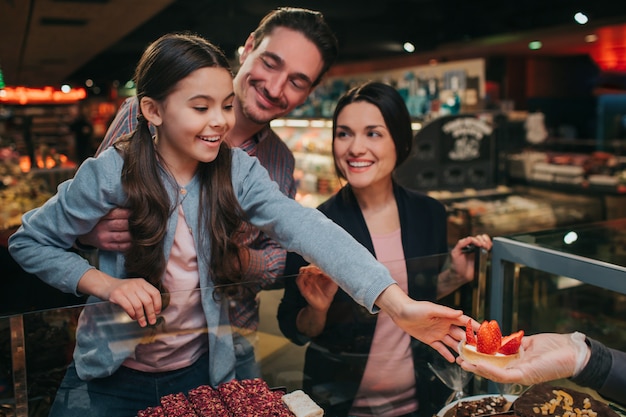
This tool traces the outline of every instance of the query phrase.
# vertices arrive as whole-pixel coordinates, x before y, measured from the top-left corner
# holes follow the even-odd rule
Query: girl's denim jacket
[[[358,302],[374,312],[374,302],[383,290],[394,283],[386,268],[375,260],[372,255],[346,232],[315,209],[303,207],[297,202],[284,196],[257,159],[238,149],[232,149],[232,180],[235,193],[250,222],[281,244],[287,250],[299,253],[308,261],[317,265],[336,280],[340,286]],[[24,214],[21,227],[9,240],[9,250],[14,259],[28,272],[36,275],[45,282],[65,292],[76,294],[79,280],[87,270],[94,267],[84,258],[70,250],[78,237],[88,233],[111,209],[126,206],[126,197],[121,184],[122,156],[112,146],[96,158],[89,158],[80,167],[73,178],[59,185],[57,193],[41,207]],[[91,296],[79,319],[74,357],[78,374],[82,379],[105,377],[115,372],[126,358],[134,354],[135,347],[152,329],[138,327],[119,307]],[[203,306],[208,327],[211,384],[215,385],[233,379],[235,359],[226,301],[216,301],[207,265],[199,259],[198,263]],[[204,232],[198,230],[199,180],[195,177],[185,188],[186,195],[182,202],[184,213],[194,236]],[[98,268],[111,276],[125,278],[124,255],[118,252],[99,251]],[[164,247],[165,257],[169,258],[176,228],[177,216],[174,210],[169,219]],[[161,177],[168,190],[172,204],[179,200],[177,186],[166,186],[172,183],[171,177],[162,168]],[[120,335],[119,322],[125,320],[130,323]]]

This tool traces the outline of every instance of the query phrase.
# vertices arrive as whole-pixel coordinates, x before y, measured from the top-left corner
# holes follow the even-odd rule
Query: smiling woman
[[[474,254],[462,252],[462,248],[470,244],[490,250],[491,242],[488,236],[468,237],[460,240],[451,253],[451,269],[444,270],[444,260],[448,251],[445,208],[437,201],[425,195],[399,186],[393,179],[393,172],[410,154],[413,138],[410,116],[401,95],[391,86],[377,82],[367,82],[350,90],[339,99],[333,117],[333,157],[337,175],[349,183],[317,208],[351,234],[386,266],[401,289],[416,299],[437,300],[473,278]],[[298,254],[290,253],[287,259],[285,290],[278,314],[281,331],[297,345],[309,344],[304,364],[304,390],[323,406],[329,415],[396,416],[432,415],[448,397],[450,391],[435,378],[427,365],[433,353],[419,343],[415,343],[384,314],[373,316],[362,309],[316,265],[308,265]],[[433,258],[440,254],[445,254],[429,266],[433,276],[425,277],[423,266],[409,260],[420,257]],[[337,390],[346,400],[340,403],[331,403],[325,396],[325,392]]]

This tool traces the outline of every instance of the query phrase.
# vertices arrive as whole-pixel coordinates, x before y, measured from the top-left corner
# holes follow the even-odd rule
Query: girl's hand
[[[162,305],[162,300],[160,292],[152,285],[142,278],[132,278],[128,279],[117,279],[118,283],[112,287],[108,300],[113,303],[118,305],[123,308],[132,319],[137,321],[141,327],[145,327],[148,323],[152,325],[156,324],[157,316],[161,311]]]
[[[384,311],[388,313],[395,323],[407,333],[436,350],[446,359],[450,362],[454,362],[455,358],[450,349],[456,352],[459,341],[465,336],[465,330],[459,326],[465,326],[470,318],[461,311],[452,309],[448,307],[427,301],[417,301],[412,299],[396,285],[390,285],[377,299],[376,304]]]
[[[157,318],[157,314],[160,314],[162,307],[162,298],[158,289],[142,278],[132,278],[124,279],[116,278],[94,268],[92,268],[85,273],[81,278],[78,284],[78,292],[95,296],[103,300],[107,300],[120,306],[132,319],[137,321],[140,326],[144,327],[148,324],[152,325],[156,324]]]

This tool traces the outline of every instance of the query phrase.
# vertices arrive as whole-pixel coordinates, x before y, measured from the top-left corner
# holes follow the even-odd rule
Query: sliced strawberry
[[[502,334],[499,325],[496,320],[490,320],[489,323],[490,328],[495,338],[496,338],[501,341],[502,337]]]
[[[517,339],[521,342],[522,339],[524,335],[524,331],[522,330],[518,330],[520,331],[511,334],[507,336],[503,336],[501,344],[503,346],[511,340],[513,339]]]
[[[480,326],[477,335],[477,351],[481,353],[491,354],[495,354],[501,346],[502,335],[498,324],[495,320],[489,321],[485,320]]]
[[[473,320],[469,319],[466,325],[466,344],[476,346],[476,337],[473,330],[472,325],[472,321]]]
[[[507,355],[515,354],[518,352],[521,345],[522,339],[524,335],[524,330],[519,331],[512,334],[502,338],[501,346],[497,352]]]

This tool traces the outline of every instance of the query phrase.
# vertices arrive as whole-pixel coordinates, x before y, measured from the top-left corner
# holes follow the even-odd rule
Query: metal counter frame
[[[493,242],[491,263],[492,272],[488,307],[491,319],[497,320],[503,328],[503,333],[510,332],[516,321],[517,309],[513,295],[518,279],[517,269],[519,264],[541,271],[576,279],[582,282],[626,295],[626,266],[617,265],[536,245],[523,242],[504,237],[494,237]],[[505,310],[504,305],[512,307]]]

